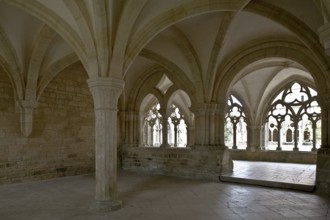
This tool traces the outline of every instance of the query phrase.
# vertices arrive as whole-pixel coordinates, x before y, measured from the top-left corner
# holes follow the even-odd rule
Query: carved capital
[[[88,84],[89,87],[93,97],[94,103],[94,108],[95,110],[106,109],[110,109],[117,110],[117,105],[119,97],[123,90],[124,85],[124,81],[122,80],[108,77],[100,78],[91,79],[87,80]]]

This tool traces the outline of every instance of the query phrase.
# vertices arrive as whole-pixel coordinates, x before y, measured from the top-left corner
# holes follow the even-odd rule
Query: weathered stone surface
[[[64,70],[50,83],[41,96],[39,100],[39,105],[34,112],[34,128],[29,138],[23,137],[20,131],[20,113],[15,108],[14,94],[9,80],[3,71],[0,71],[0,85],[1,89],[0,94],[0,183],[7,183],[28,180],[46,179],[55,177],[75,175],[94,171],[94,123],[93,101],[86,82],[87,76],[80,64],[76,64]]]
[[[208,148],[204,149],[200,148],[196,149],[184,148],[158,148],[136,147],[126,147],[122,149],[122,165],[124,170],[140,171],[158,174],[162,174],[192,178],[203,179],[218,180],[219,175],[223,168],[227,171],[232,170],[232,165],[230,157],[227,150],[212,148],[214,149]]]
[[[316,182],[316,187],[318,192],[328,194],[329,196],[330,192],[330,148],[322,148],[317,151],[317,163]]]
[[[105,78],[88,79],[88,85],[93,96],[95,115],[95,154],[96,158],[95,169],[95,177],[96,185],[95,202],[92,208],[101,211],[107,211],[119,209],[121,206],[121,202],[118,198],[117,191],[117,142],[116,138],[117,134],[117,105],[118,99],[122,91],[125,82],[117,79]]]

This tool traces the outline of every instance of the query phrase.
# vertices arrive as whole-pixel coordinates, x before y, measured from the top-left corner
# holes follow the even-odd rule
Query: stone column
[[[205,120],[205,110],[202,105],[196,105],[191,108],[191,111],[194,113],[195,117],[195,143],[193,144],[200,146],[204,145],[204,139],[206,131]]]
[[[224,146],[224,120],[223,109],[220,104],[205,104],[194,106],[192,109],[195,115],[195,145],[204,146]]]
[[[278,132],[278,145],[276,149],[277,151],[281,151],[282,149],[281,147],[282,143],[281,145],[282,137],[281,138],[282,135],[281,126],[282,128],[281,123],[278,122],[277,126]]]
[[[249,125],[251,126],[247,126],[247,150],[252,151],[260,150],[261,149],[260,145],[261,141],[261,134],[262,126],[260,125]]]
[[[168,143],[168,118],[167,114],[166,109],[159,109],[159,113],[161,114],[162,118],[162,145],[161,143],[160,147],[164,148],[168,148],[171,146]]]
[[[321,120],[322,126],[321,124],[322,134],[322,141],[321,148],[317,150],[317,157],[316,178],[316,190],[321,193],[324,193],[330,195],[330,162],[329,164],[330,158],[330,103],[330,94],[319,94],[321,102],[320,101],[321,107]]]
[[[312,121],[312,127],[313,131],[312,129],[313,141],[312,139],[313,143],[313,147],[312,147],[311,151],[317,151],[316,144],[316,133],[317,125],[317,121]]]
[[[194,126],[187,125],[187,147],[189,147],[193,145],[194,144],[194,140],[195,132],[194,133],[195,129]]]
[[[216,143],[221,146],[224,146],[225,148],[225,134],[224,136],[225,131],[224,127],[225,123],[225,116],[226,114],[224,110],[225,110],[225,108],[226,104],[217,104],[216,117],[215,121],[216,121],[217,126],[216,131],[217,136],[216,137]]]
[[[237,145],[237,123],[239,122],[235,121],[232,121],[233,127],[233,144],[232,149],[236,149],[238,148]]]
[[[124,81],[118,79],[108,78],[98,78],[94,79],[89,79],[87,82],[93,97],[95,116],[95,177],[96,185],[95,202],[91,208],[100,211],[109,211],[119,209],[121,208],[122,204],[117,195],[117,139],[116,141],[117,133],[117,106],[119,97],[123,89]]]
[[[299,150],[298,146],[301,146],[303,137],[303,129],[302,125],[300,129],[299,130],[297,118],[296,120],[295,118],[294,122],[294,146],[293,151],[297,151]],[[299,139],[298,141],[298,137],[299,135]]]
[[[148,130],[150,126],[150,138],[149,136],[149,132],[147,133],[147,137],[149,141],[148,145],[153,147],[154,146],[153,142],[154,144],[154,129],[155,121],[150,121],[152,122],[149,122],[148,126]]]
[[[138,114],[134,111],[127,111],[122,113],[125,115],[125,146],[132,147],[137,147],[139,144],[138,138],[139,140],[137,129],[138,118]],[[143,123],[140,130],[143,130]]]
[[[266,124],[260,126],[260,150],[264,150],[268,149],[269,132],[268,122],[264,123]]]

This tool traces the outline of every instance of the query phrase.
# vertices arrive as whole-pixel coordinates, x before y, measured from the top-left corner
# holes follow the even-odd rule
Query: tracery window
[[[187,143],[187,127],[184,116],[180,110],[176,105],[172,104],[170,107],[169,126],[170,124],[169,135],[169,144],[175,147],[186,147]]]
[[[154,146],[158,147],[161,145],[162,141],[162,117],[160,113],[159,114],[160,105],[156,104],[148,111],[145,117],[144,124],[144,134],[145,144],[148,146]]]
[[[242,105],[232,94],[228,99],[228,110],[225,119],[225,142],[226,146],[232,147],[232,149],[246,149],[247,138],[246,121],[246,116]]]
[[[171,146],[178,147],[187,147],[187,127],[184,116],[180,110],[176,105],[172,104],[169,110],[169,115],[167,118],[167,123],[168,129],[167,138],[168,142]],[[144,142],[146,146],[153,147],[159,147],[162,143],[163,136],[162,127],[163,118],[159,111],[160,109],[160,104],[156,104],[147,112],[144,121]]]
[[[269,133],[268,142],[268,149],[273,150],[301,150],[306,151],[310,150],[315,151],[320,144],[321,122],[321,109],[317,101],[317,92],[309,87],[295,82],[288,88],[283,90],[274,100],[271,105],[270,110],[267,116],[266,122],[268,122],[268,135]]]

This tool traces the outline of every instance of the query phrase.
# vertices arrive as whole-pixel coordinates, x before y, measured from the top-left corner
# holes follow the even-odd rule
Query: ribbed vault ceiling
[[[318,81],[312,78],[318,73],[309,73],[310,68],[299,62],[290,58],[290,56],[276,55],[276,48],[269,46],[269,50],[275,53],[257,61],[246,57],[247,63],[241,66],[237,65],[235,72],[225,72],[229,69],[228,64],[244,51],[262,42],[267,46],[267,42],[281,42],[284,48],[292,48],[311,57],[323,70],[330,63],[328,58],[324,56],[323,47],[319,42],[317,30],[326,21],[330,11],[329,3],[325,1],[322,15],[320,1],[302,0],[265,0],[261,1],[235,0],[210,1],[198,0],[165,0],[115,1],[94,0],[69,1],[61,0],[2,0],[0,4],[0,57],[1,65],[6,71],[14,83],[18,99],[36,99],[56,74],[65,67],[80,60],[90,77],[105,76],[125,79],[126,83],[124,96],[126,101],[139,80],[154,66],[161,66],[168,71],[167,75],[171,81],[193,98],[185,103],[197,101],[206,103],[217,100],[217,85],[228,85],[227,95],[231,93],[236,94],[252,113],[258,114],[260,107],[281,84],[296,77],[309,84],[317,87]],[[187,96],[176,96],[182,99]],[[229,75],[235,73],[235,78]],[[227,79],[232,79],[229,83]]]

